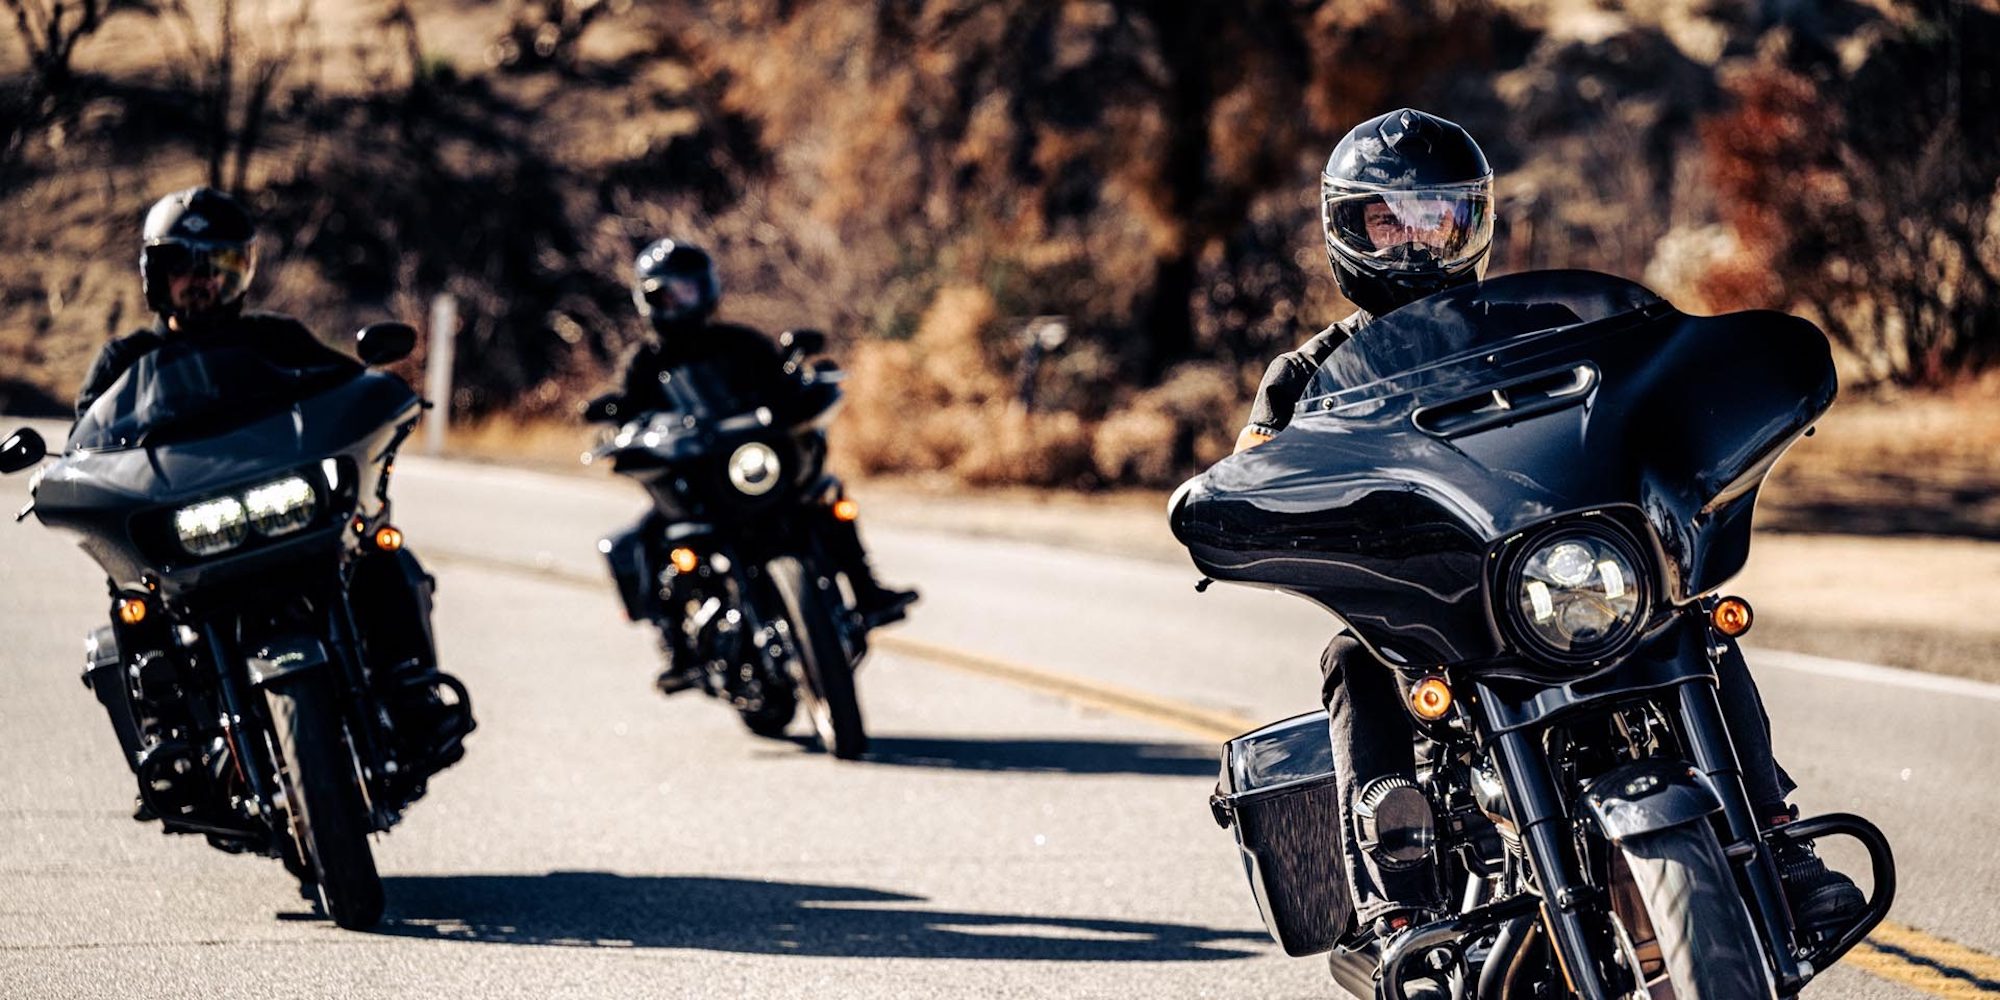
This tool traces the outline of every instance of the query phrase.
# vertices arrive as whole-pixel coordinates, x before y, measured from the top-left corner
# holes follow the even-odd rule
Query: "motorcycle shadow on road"
[[[738,953],[862,957],[1053,961],[1206,961],[1252,957],[1260,952],[1244,946],[1268,940],[1262,932],[1132,920],[956,912],[923,908],[924,897],[863,887],[706,877],[628,876],[604,872],[560,871],[537,875],[411,876],[384,878],[390,911],[374,933],[435,940],[579,947],[699,949]]]
[[[875,736],[865,759],[874,764],[959,770],[1076,775],[1125,775],[1214,778],[1219,766],[1214,748],[1182,744],[1079,739],[1035,739]],[[808,737],[796,738],[798,745],[810,748],[816,746]]]

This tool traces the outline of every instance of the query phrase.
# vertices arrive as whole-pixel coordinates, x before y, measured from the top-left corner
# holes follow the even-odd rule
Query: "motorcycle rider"
[[[721,284],[713,260],[705,250],[686,242],[666,237],[641,250],[634,263],[633,299],[653,336],[635,350],[625,364],[621,390],[609,411],[627,417],[675,407],[663,385],[685,366],[698,363],[721,375],[734,398],[780,408],[796,394],[801,383],[770,339],[756,329],[713,319],[721,296]],[[871,629],[901,619],[918,593],[881,586],[870,567],[854,520],[836,517],[830,505],[815,505],[813,515],[829,554],[853,587],[858,612]],[[605,541],[606,553],[627,592],[638,592],[657,577],[665,556],[662,545],[669,524],[655,509],[626,531]],[[700,673],[680,627],[661,628],[667,663],[656,683],[662,693],[672,694],[698,684]]]
[[[245,349],[282,368],[333,368],[357,374],[364,368],[357,360],[320,342],[297,320],[282,314],[245,311],[243,302],[258,263],[255,219],[236,198],[210,187],[194,187],[158,199],[145,217],[139,261],[143,297],[156,318],[154,325],[106,342],[88,373],[75,401],[79,418],[143,357],[170,346],[195,351]],[[355,611],[367,647],[366,656],[388,684],[396,671],[426,669],[436,664],[430,616],[434,582],[406,547],[393,553],[369,553],[357,561],[352,583]],[[131,766],[144,740],[125,713],[105,703]],[[152,818],[141,800],[135,819]],[[98,690],[99,700],[118,697],[116,691]]]
[[[347,367],[359,372],[359,362],[319,342],[299,321],[279,314],[244,312],[243,301],[257,262],[255,222],[235,198],[213,188],[197,187],[167,195],[152,206],[145,220],[140,260],[142,291],[147,305],[156,315],[155,325],[105,343],[79,391],[75,410],[79,417],[139,358],[176,340],[195,347],[240,346],[256,351],[274,362],[291,367]]]
[[[1377,316],[1435,292],[1479,281],[1486,266],[1492,231],[1492,172],[1480,148],[1460,126],[1417,110],[1402,109],[1362,122],[1335,147],[1321,176],[1323,228],[1330,262],[1340,289],[1358,309],[1270,364],[1237,443],[1238,452],[1262,443],[1286,427],[1312,375],[1338,347]],[[1372,849],[1396,841],[1399,831],[1376,826],[1376,816],[1408,815],[1411,806],[1430,812],[1415,784],[1414,733],[1397,672],[1375,659],[1351,631],[1342,631],[1329,643],[1322,660],[1324,702],[1328,710],[1342,816],[1341,850],[1359,921],[1386,942],[1391,935],[1444,909],[1448,903],[1427,861],[1408,866]],[[1796,786],[1772,757],[1767,717],[1740,650],[1728,641],[1719,665],[1720,693],[1751,802],[1775,826],[1797,817],[1785,798]],[[1827,869],[1806,843],[1778,849],[1782,882],[1798,921],[1809,927],[1837,926],[1860,912],[1866,901],[1850,878]],[[1420,985],[1443,992],[1435,982]]]

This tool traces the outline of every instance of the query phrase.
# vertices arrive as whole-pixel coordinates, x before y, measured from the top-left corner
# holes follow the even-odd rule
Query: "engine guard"
[[[1886,838],[1876,826],[1858,815],[1834,813],[1797,820],[1766,832],[1765,840],[1794,843],[1815,841],[1827,836],[1847,836],[1859,841],[1867,851],[1870,859],[1872,889],[1866,909],[1854,924],[1836,934],[1826,932],[1805,946],[1803,960],[1815,970],[1823,970],[1841,958],[1885,919],[1893,903],[1896,890],[1896,873],[1892,850]]]
[[[463,739],[477,728],[467,688],[454,676],[435,668],[399,680],[391,714],[400,729],[407,727],[414,731],[399,737],[399,752],[410,754],[412,759],[405,761],[406,773],[399,776],[400,797],[406,803],[427,779],[463,758]],[[448,702],[440,691],[449,691],[452,697]]]
[[[1381,958],[1377,990],[1382,1000],[1408,1000],[1401,984],[1410,973],[1406,968],[1431,949],[1452,944],[1460,940],[1484,933],[1518,917],[1537,913],[1541,898],[1530,894],[1522,894],[1470,910],[1457,916],[1436,921],[1404,932]]]

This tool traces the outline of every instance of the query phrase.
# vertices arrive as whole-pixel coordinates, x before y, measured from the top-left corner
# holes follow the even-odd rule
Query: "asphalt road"
[[[1329,619],[1300,601],[1219,587],[1196,596],[1192,571],[1014,542],[903,530],[862,520],[884,578],[924,589],[904,637],[1073,679],[1086,695],[1072,698],[885,648],[859,678],[876,754],[853,764],[747,734],[725,708],[689,693],[667,701],[652,693],[653,639],[621,617],[593,541],[639,514],[641,499],[627,484],[405,459],[397,471],[398,522],[441,581],[437,622],[444,662],[470,685],[481,724],[466,755],[375,849],[388,886],[389,915],[378,933],[344,933],[315,918],[275,861],[227,856],[130,820],[131,785],[95,702],[77,682],[81,636],[105,614],[101,573],[67,541],[31,521],[0,532],[0,996],[1316,997],[1333,995],[1320,959],[1286,959],[1263,933],[1228,836],[1208,818],[1215,728],[1091,707],[1088,688],[1110,685],[1220,716],[1262,721],[1316,707],[1316,659]],[[2000,816],[1991,760],[2000,743],[2000,689],[1754,651],[1784,759],[1803,785],[1806,810],[1856,810],[1876,820],[1895,842],[1903,874],[1895,920],[1916,930],[1824,976],[1808,996],[1883,998],[1999,992],[2000,858],[1991,826]],[[25,476],[0,480],[0,508],[24,501]]]

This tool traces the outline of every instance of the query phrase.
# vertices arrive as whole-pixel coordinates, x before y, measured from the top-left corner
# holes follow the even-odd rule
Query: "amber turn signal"
[[[1716,629],[1725,635],[1733,638],[1748,632],[1754,623],[1754,613],[1749,603],[1741,597],[1723,597],[1716,605],[1712,613],[1712,621]]]
[[[833,505],[832,511],[836,519],[845,522],[854,522],[858,517],[858,505],[854,500],[842,498]]]
[[[392,526],[384,526],[375,531],[374,542],[379,549],[386,552],[393,552],[399,550],[404,544],[403,532]]]
[[[138,599],[121,599],[117,605],[117,614],[121,622],[127,625],[137,625],[144,621],[148,613],[148,609],[145,601]]]
[[[1449,684],[1441,676],[1429,676],[1418,682],[1411,690],[1410,699],[1411,710],[1419,718],[1426,721],[1436,721],[1444,717],[1451,708],[1453,697]]]
[[[698,564],[697,554],[691,548],[681,547],[672,550],[670,554],[671,561],[678,572],[685,573],[694,572]]]

